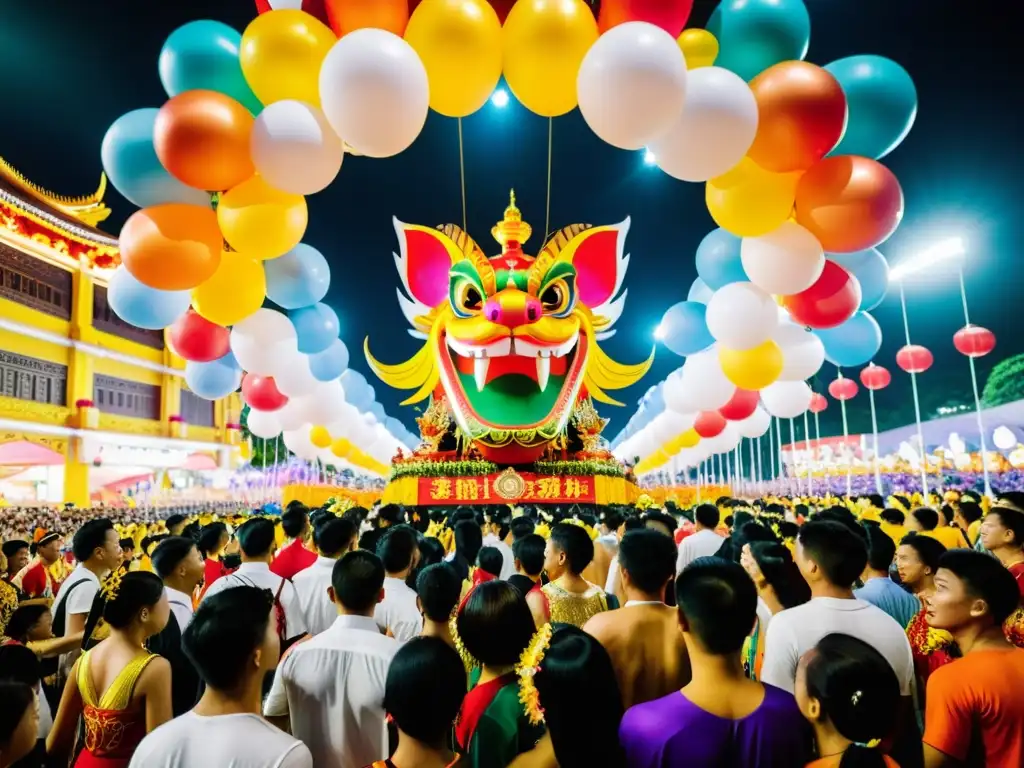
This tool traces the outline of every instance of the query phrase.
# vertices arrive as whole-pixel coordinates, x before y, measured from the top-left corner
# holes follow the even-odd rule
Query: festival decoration
[[[256,171],[270,187],[294,195],[309,195],[320,191],[330,184],[341,170],[344,154],[342,141],[334,132],[321,111],[310,104],[293,100],[281,100],[267,106],[256,118],[251,135],[251,154]]]
[[[919,374],[928,370],[934,362],[934,358],[931,352],[926,348],[920,345],[912,344],[908,344],[901,348],[896,355],[896,361],[898,366],[906,372],[913,374]]]
[[[385,30],[396,35],[402,35],[409,20],[410,11],[407,0],[374,0],[370,3],[365,0],[323,0],[331,28],[336,36],[340,38],[356,30],[375,28]]]
[[[337,38],[329,28],[309,14],[297,9],[279,9],[260,15],[249,24],[242,36],[239,61],[247,82],[259,99],[266,105],[287,99],[300,101],[315,106],[320,104],[317,82],[318,74],[325,58]]]
[[[217,360],[209,362],[186,362],[185,381],[190,391],[201,397],[212,400],[221,398],[239,389],[243,373],[231,352]]]
[[[782,352],[774,340],[768,339],[757,346],[743,350],[736,350],[718,347],[718,360],[727,379],[737,387],[752,390],[761,390],[778,380],[784,364]]]
[[[749,281],[730,284],[716,291],[707,305],[706,322],[711,335],[720,343],[734,350],[748,350],[764,343],[771,337],[778,325],[777,305],[769,295]]]
[[[107,297],[110,307],[116,314],[127,322],[138,327],[156,330],[165,328],[175,322],[187,312],[189,301],[188,291],[168,290],[160,290],[149,286],[139,281],[122,265],[116,269],[108,284]]]
[[[819,337],[801,327],[788,322],[780,323],[772,338],[782,351],[784,363],[779,379],[783,381],[803,381],[812,377],[819,371],[825,359],[825,349]]]
[[[305,354],[314,354],[322,352],[329,348],[338,335],[339,331],[339,319],[333,309],[329,305],[318,303],[313,305],[290,311],[288,315],[296,331],[298,351]]]
[[[853,316],[861,302],[861,293],[859,284],[855,278],[832,261],[826,260],[822,274],[811,287],[797,294],[783,297],[781,303],[795,322],[816,329],[829,329],[841,325]]]
[[[827,360],[838,367],[856,367],[868,362],[878,354],[882,340],[882,332],[876,320],[867,312],[858,312],[841,324],[832,328],[816,330],[815,334],[822,342]]]
[[[857,395],[858,387],[854,380],[846,378],[840,377],[829,383],[828,388],[829,394],[834,398],[840,401],[850,400]]]
[[[780,62],[803,59],[807,54],[810,38],[810,18],[803,0],[723,0],[714,11],[707,25],[708,30],[717,38],[722,48],[716,64],[732,71],[748,81],[769,67]]]
[[[776,229],[791,216],[796,195],[797,184],[800,180],[800,173],[777,174],[766,171],[746,156],[729,171],[708,181],[706,187],[706,201],[710,215],[719,226],[735,235],[743,237],[754,237],[767,234]]]
[[[152,288],[169,291],[186,291],[201,284],[216,272],[221,258],[222,239],[215,212],[208,208],[174,203],[150,207],[136,212],[123,225],[119,238],[119,247],[122,263],[135,279]]]
[[[826,397],[820,393],[814,392],[811,397],[810,403],[808,406],[808,410],[815,414],[823,413],[829,405]]]
[[[862,294],[860,307],[861,311],[871,311],[881,304],[887,292],[889,284],[889,265],[884,256],[875,247],[863,250],[846,253],[828,253],[827,258],[840,266],[855,277],[860,285]]]
[[[723,432],[727,425],[727,420],[719,411],[706,411],[698,414],[693,426],[693,430],[702,438],[714,438]]]
[[[742,263],[741,254],[742,239],[719,227],[706,235],[698,246],[695,258],[695,264],[699,277],[690,290],[689,300],[706,304],[713,292],[731,283],[749,281]],[[694,295],[697,290],[701,292],[700,296]]]
[[[825,264],[825,260],[821,245],[811,233],[796,223],[787,221],[771,233],[758,237],[743,238],[741,249],[741,259],[744,271],[752,283],[767,293],[783,295],[797,294],[811,287],[821,275]]]
[[[757,408],[759,401],[759,393],[755,391],[741,389],[737,389],[733,396],[726,405],[719,409],[719,414],[731,421],[742,421],[750,417]]]
[[[692,71],[699,68],[709,67],[714,64],[719,52],[719,44],[715,36],[706,30],[693,28],[683,31],[677,41],[684,54],[688,70]]]
[[[179,27],[166,40],[160,52],[158,63],[160,81],[169,98],[193,90],[216,91],[238,102],[254,115],[263,107],[246,81],[240,65],[240,52],[243,36],[236,30],[221,22],[210,20],[196,20]]]
[[[231,251],[223,251],[216,272],[192,291],[192,307],[197,313],[210,322],[223,326],[231,326],[250,316],[262,306],[267,292],[267,280],[261,263],[245,255]]]
[[[216,218],[224,238],[233,249],[255,259],[262,260],[277,258],[298,245],[305,232],[308,221],[306,201],[301,195],[287,193],[270,186],[262,177],[255,175],[221,195],[217,208]]]
[[[726,376],[719,361],[717,349],[712,349],[688,356],[684,365],[672,385],[666,382],[665,401],[667,405],[670,399],[676,403],[675,409],[681,412],[692,412],[706,410],[716,410],[724,406],[733,396],[736,386]],[[678,401],[676,391],[684,398],[683,402]]]
[[[887,369],[881,366],[871,363],[860,372],[859,377],[863,385],[870,391],[876,391],[886,388],[891,382],[891,374]]]
[[[674,37],[679,37],[692,10],[694,0],[604,0],[601,4],[597,23],[602,33],[618,25],[634,21],[646,22],[659,27]]]
[[[971,358],[978,358],[987,355],[995,348],[996,338],[993,332],[980,326],[970,324],[955,332],[953,339],[953,344],[960,353]]]
[[[330,270],[328,262],[318,250],[304,243],[300,243],[281,257],[265,262],[264,267],[267,285],[267,298],[284,309],[291,310],[312,305],[323,300],[327,293],[330,283]]]
[[[241,381],[242,397],[247,404],[254,409],[265,412],[272,412],[284,407],[288,402],[288,397],[279,391],[273,377],[263,376],[256,374],[246,374]]]
[[[196,362],[210,362],[221,358],[230,352],[229,332],[226,328],[209,321],[193,310],[189,310],[172,324],[168,330],[168,340],[175,353],[186,360]]]
[[[349,352],[344,343],[336,337],[327,349],[309,356],[309,369],[311,374],[317,381],[326,382],[338,379],[347,369],[349,362]]]
[[[794,418],[800,415],[809,408],[812,398],[811,388],[803,381],[789,382],[777,381],[761,390],[761,402],[764,409],[769,415],[779,418]]]
[[[683,357],[707,349],[716,341],[708,329],[706,320],[707,306],[696,302],[687,301],[678,303],[667,310],[658,327],[658,338],[673,352]]]

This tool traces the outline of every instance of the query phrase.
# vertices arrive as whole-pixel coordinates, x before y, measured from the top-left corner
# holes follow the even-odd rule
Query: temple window
[[[63,406],[66,405],[67,366],[0,350],[0,396]]]
[[[100,411],[112,414],[155,420],[160,419],[160,387],[99,374],[93,376],[94,392],[93,400]]]

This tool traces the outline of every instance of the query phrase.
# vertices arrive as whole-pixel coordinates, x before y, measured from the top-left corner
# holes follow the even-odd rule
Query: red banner
[[[491,504],[526,502],[555,504],[560,503],[596,503],[594,477],[539,475],[531,473],[515,473],[507,470],[503,473],[476,477],[422,477],[418,479],[418,504],[435,506],[456,505]]]

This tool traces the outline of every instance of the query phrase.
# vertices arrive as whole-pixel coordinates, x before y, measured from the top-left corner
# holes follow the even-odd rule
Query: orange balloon
[[[822,160],[803,175],[796,189],[796,221],[817,237],[826,252],[847,253],[875,247],[888,239],[897,228],[903,216],[904,198],[899,182],[890,170],[875,160],[857,156],[838,156]]]
[[[209,191],[221,191],[232,188],[254,174],[255,169],[250,156],[250,134],[255,119],[239,102],[218,92],[203,90],[190,90],[171,98],[159,109],[154,128],[154,145],[158,158],[166,170],[187,185]]]
[[[403,35],[409,19],[409,5],[407,0],[324,0],[330,27],[339,38],[352,31],[367,27],[387,30],[399,36]]]
[[[154,206],[137,211],[123,225],[119,238],[119,246],[122,262],[130,274],[142,283],[150,287],[163,290],[189,290],[200,285],[215,273],[220,263],[223,241],[215,212],[211,208],[175,203]]]
[[[750,86],[758,105],[759,117],[757,135],[747,155],[765,170],[781,173],[808,169],[822,158],[838,144],[845,130],[848,112],[846,97],[837,79],[823,68],[804,61],[787,61],[770,67],[752,80]]]

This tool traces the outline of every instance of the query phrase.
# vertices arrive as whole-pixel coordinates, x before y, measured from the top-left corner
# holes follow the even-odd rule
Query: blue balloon
[[[704,304],[708,302],[714,293],[699,276],[692,283],[687,296],[687,301],[691,301]]]
[[[300,243],[289,252],[278,258],[268,260],[264,262],[267,285],[267,298],[285,309],[297,309],[315,304],[323,300],[327,293],[330,283],[330,269],[326,258],[316,249],[308,245]]]
[[[228,352],[223,358],[209,362],[194,362],[190,361],[186,363],[185,376],[186,383],[191,391],[202,398],[213,400],[225,397],[238,389],[241,385],[242,371],[232,353]]]
[[[376,418],[379,423],[383,423],[387,417],[383,407],[380,403],[375,402],[366,410]]]
[[[698,276],[712,292],[728,284],[747,281],[748,279],[741,262],[741,247],[742,239],[723,229],[719,228],[709,233],[701,242],[697,249],[695,259]]]
[[[101,144],[101,159],[104,170],[110,182],[124,197],[137,206],[144,207],[166,203],[183,203],[207,207],[210,203],[210,195],[204,191],[187,186],[172,176],[164,169],[157,156],[153,144],[154,126],[158,110],[154,108],[132,110],[121,116],[108,129]]]
[[[687,301],[675,304],[666,311],[658,328],[658,333],[661,340],[672,352],[684,357],[701,351],[716,343],[706,324],[706,305],[698,302]]]
[[[719,41],[720,53],[714,65],[730,70],[746,80],[750,80],[764,70],[783,61],[804,59],[808,51],[810,39],[810,18],[803,0],[723,0],[713,13],[706,27]]]
[[[348,367],[349,359],[349,353],[345,344],[339,339],[335,339],[329,347],[322,352],[307,356],[312,376],[319,381],[328,382],[339,378]]]
[[[881,347],[882,333],[878,324],[872,316],[865,312],[858,312],[839,327],[812,331],[822,340],[825,351],[826,359],[831,363],[840,367],[854,367],[864,365],[873,359]]]
[[[119,318],[136,327],[152,330],[164,329],[186,313],[191,303],[191,291],[167,291],[152,288],[141,283],[122,265],[116,269],[109,282],[107,292],[109,306]]]
[[[346,401],[361,411],[368,409],[375,399],[375,393],[372,387],[360,373],[351,369],[347,369],[340,378],[344,391]]]
[[[171,33],[161,49],[158,66],[160,79],[166,93],[171,97],[190,90],[202,89],[216,91],[234,99],[255,115],[262,110],[262,105],[249,86],[243,74],[239,58],[242,34],[226,24],[210,20],[200,20],[187,23]]]
[[[392,435],[401,440],[408,430],[405,427],[400,421],[393,417],[387,416],[384,420],[384,425]]]
[[[901,143],[911,129],[917,115],[918,98],[913,80],[905,69],[890,59],[874,55],[859,55],[838,60],[824,67],[840,82],[847,99],[849,114],[845,135],[830,154],[857,155],[877,159],[886,156]]]
[[[856,277],[861,286],[862,294],[860,309],[866,311],[874,309],[884,300],[889,284],[889,266],[885,258],[877,249],[872,248],[850,253],[835,254],[831,253],[827,254],[827,258],[841,266]]]
[[[317,303],[311,306],[291,311],[288,315],[296,330],[298,341],[298,350],[305,354],[315,354],[327,350],[338,337],[339,331],[339,319],[333,309],[324,303]]]

